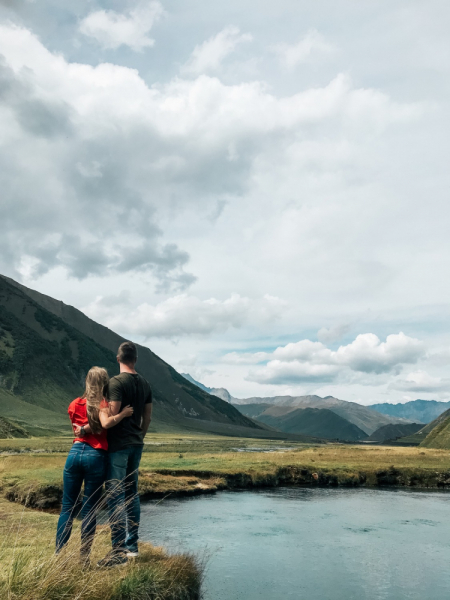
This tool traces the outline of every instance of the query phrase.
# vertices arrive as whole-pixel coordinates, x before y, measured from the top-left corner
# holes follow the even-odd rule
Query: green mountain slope
[[[391,424],[385,425],[381,427],[370,436],[366,441],[372,441],[385,442],[389,440],[394,440],[415,434],[423,427],[423,424],[411,423],[413,424]]]
[[[426,436],[420,444],[423,447],[443,449],[450,449],[450,409],[442,414],[434,421],[419,431],[420,436]]]
[[[82,392],[85,374],[92,365],[104,366],[111,376],[119,371],[115,354],[123,338],[91,320],[78,310],[23,286],[0,275],[0,416],[12,417],[29,431],[31,427],[43,432],[47,429],[70,432],[66,410],[71,400]],[[150,381],[154,394],[156,422],[178,427],[214,432],[216,425],[231,434],[234,426],[240,428],[240,434],[256,435],[262,428],[243,415],[231,405],[193,385],[147,348],[138,346],[139,358],[137,369]]]
[[[352,423],[328,409],[308,408],[295,408],[283,406],[272,406],[265,404],[251,404],[249,405],[236,405],[243,413],[258,420],[258,421],[287,433],[294,433],[308,435],[332,440],[359,441],[367,438],[366,433]]]
[[[0,439],[19,438],[26,438],[30,435],[21,427],[17,424],[3,417],[0,417]]]
[[[450,408],[450,402],[444,402],[433,400],[421,400],[420,399],[400,404],[381,403],[368,406],[368,408],[389,416],[398,417],[408,419],[417,423],[428,423],[434,420],[441,414]]]

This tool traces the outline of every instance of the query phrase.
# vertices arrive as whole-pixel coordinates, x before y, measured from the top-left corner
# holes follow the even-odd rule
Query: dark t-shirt
[[[129,446],[143,446],[143,439],[142,420],[143,418],[145,405],[152,402],[152,392],[149,384],[140,374],[122,373],[117,376],[112,377],[109,382],[109,401],[121,402],[120,413],[127,405],[131,405],[134,409],[133,416],[124,418],[121,422],[108,430],[108,448],[111,453]]]

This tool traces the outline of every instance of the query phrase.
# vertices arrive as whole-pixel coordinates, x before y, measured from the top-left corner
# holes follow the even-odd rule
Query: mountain
[[[294,408],[286,406],[277,406],[266,404],[251,404],[247,405],[237,405],[238,409],[244,414],[258,421],[287,433],[295,433],[333,440],[352,441],[366,440],[367,434],[355,425],[332,411],[328,409],[310,408]]]
[[[450,408],[433,421],[420,430],[419,433],[423,439],[419,445],[423,447],[443,449],[450,449]]]
[[[390,440],[394,440],[415,434],[424,426],[420,423],[411,423],[409,424],[389,424],[381,427],[373,433],[371,435],[366,441],[375,441],[383,443]]]
[[[235,400],[225,388],[210,388],[195,380],[190,374],[186,373],[181,373],[182,376],[196,386],[210,394],[220,398],[225,401],[229,403],[233,402]]]
[[[417,423],[428,423],[434,420],[441,414],[450,408],[450,402],[444,402],[433,400],[419,400],[410,401],[403,404],[395,404],[383,403],[370,405],[368,408],[389,416],[398,417],[408,419]]]
[[[409,421],[401,418],[384,415],[359,404],[338,399],[332,396],[328,396],[324,398],[314,395],[298,396],[254,397],[232,403],[238,408],[243,404],[266,404],[285,407],[298,408],[305,408],[328,409],[356,426],[368,435],[370,435],[379,428],[384,425],[391,423],[404,423]]]
[[[104,366],[112,376],[119,371],[115,356],[119,345],[124,339],[107,328],[90,319],[80,311],[59,301],[29,289],[8,278],[0,276],[0,416],[12,420],[33,435],[70,432],[66,408],[72,399],[82,393],[85,375],[92,365]],[[183,377],[146,347],[138,346],[139,360],[136,368],[151,384],[154,396],[156,424],[163,426],[238,435],[267,437],[267,429],[244,416],[230,404],[202,390]]]

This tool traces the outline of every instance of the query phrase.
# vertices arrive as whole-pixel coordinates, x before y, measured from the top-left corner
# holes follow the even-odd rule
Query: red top
[[[82,398],[77,398],[69,404],[68,413],[71,421],[73,425],[85,426],[88,425],[88,420],[86,406],[86,399]],[[106,429],[102,429],[101,433],[97,434],[91,433],[87,433],[82,437],[75,438],[73,442],[84,442],[96,449],[108,450],[107,433]],[[99,407],[105,408],[108,404],[104,399]]]

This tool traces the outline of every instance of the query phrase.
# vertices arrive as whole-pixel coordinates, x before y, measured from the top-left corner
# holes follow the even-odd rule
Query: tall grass
[[[5,600],[195,600],[199,598],[203,567],[198,559],[191,555],[181,554],[170,555],[160,548],[156,548],[148,544],[140,544],[140,556],[121,567],[102,569],[96,567],[97,561],[105,556],[110,549],[109,527],[98,525],[89,566],[80,560],[79,526],[76,522],[69,544],[56,556],[54,552],[54,538],[56,530],[56,516],[37,512],[9,504],[13,512],[8,515],[7,506],[4,500],[0,505],[0,599]]]

